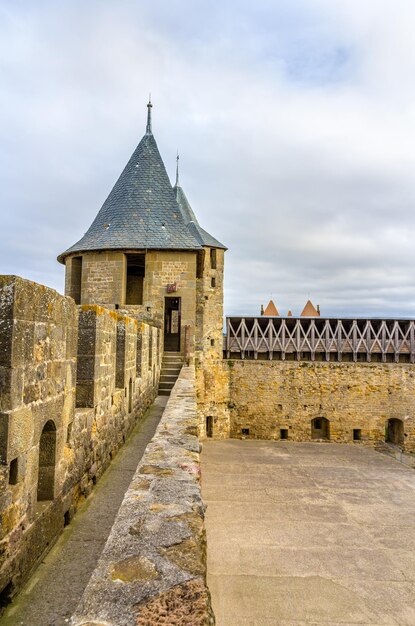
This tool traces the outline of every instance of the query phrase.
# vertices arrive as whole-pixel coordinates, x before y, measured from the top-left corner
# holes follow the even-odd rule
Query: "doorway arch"
[[[330,438],[330,423],[328,419],[324,417],[318,417],[311,420],[311,439],[327,440],[331,439]]]
[[[397,418],[392,418],[386,421],[386,426],[385,441],[397,445],[403,445],[404,441],[404,426],[403,421]]]
[[[54,500],[55,473],[56,451],[56,427],[53,420],[48,420],[44,426],[39,441],[39,471],[38,476],[37,501]]]

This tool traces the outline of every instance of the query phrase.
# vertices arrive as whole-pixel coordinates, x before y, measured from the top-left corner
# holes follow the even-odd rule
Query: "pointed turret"
[[[279,313],[273,301],[271,300],[270,300],[264,312],[264,316],[279,316]]]
[[[153,134],[151,117],[152,103],[148,102],[146,132],[130,159],[86,234],[74,245],[59,256],[58,260],[63,263],[67,255],[91,251],[114,250],[171,249],[182,250],[189,249],[196,250],[202,248],[202,241],[197,229],[190,228],[176,199],[177,191],[173,190]]]
[[[300,315],[300,316],[305,317],[315,317],[320,316],[320,312],[314,306],[310,300],[308,300],[303,310]]]
[[[184,220],[189,230],[195,237],[201,245],[214,248],[221,248],[226,250],[226,246],[225,246],[212,236],[200,226],[189,202],[179,182],[179,156],[177,153],[176,162],[176,182],[173,190],[175,194],[176,200],[180,208]]]

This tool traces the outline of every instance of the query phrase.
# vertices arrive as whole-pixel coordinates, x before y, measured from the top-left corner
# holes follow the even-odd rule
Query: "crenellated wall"
[[[73,515],[80,501],[90,493],[94,485],[143,413],[157,394],[160,369],[162,343],[158,329],[102,307],[84,305],[76,306],[73,300],[45,287],[14,276],[1,276],[0,281],[0,593],[12,595]]]

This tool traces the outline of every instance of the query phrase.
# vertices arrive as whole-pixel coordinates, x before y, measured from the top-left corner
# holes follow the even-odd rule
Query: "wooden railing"
[[[224,349],[226,358],[253,358],[283,359],[341,361],[368,361],[415,362],[415,320],[398,319],[336,319],[332,318],[228,317],[226,321],[226,335],[224,339]]]

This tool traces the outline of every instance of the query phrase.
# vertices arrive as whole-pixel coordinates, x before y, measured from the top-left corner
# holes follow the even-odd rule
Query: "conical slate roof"
[[[102,250],[166,249],[187,250],[201,249],[203,245],[218,247],[224,247],[199,227],[195,228],[183,213],[176,199],[176,192],[173,190],[151,129],[151,103],[149,103],[146,133],[140,142],[89,229],[79,241],[60,255],[57,259],[63,263],[66,256],[73,253]],[[202,243],[202,237],[209,238],[211,243]]]
[[[226,247],[212,236],[200,226],[183,190],[179,183],[178,170],[177,168],[176,175],[176,183],[173,189],[175,197],[181,211],[184,220],[189,230],[203,247],[204,246],[226,249]]]

